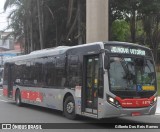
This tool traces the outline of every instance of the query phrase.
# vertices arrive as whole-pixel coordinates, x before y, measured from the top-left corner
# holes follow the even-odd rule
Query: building
[[[0,32],[0,67],[3,67],[3,62],[4,64],[5,59],[13,57],[21,54],[22,53],[20,45],[20,43],[14,41],[13,37],[8,37],[6,40],[7,34],[8,36],[10,32]]]

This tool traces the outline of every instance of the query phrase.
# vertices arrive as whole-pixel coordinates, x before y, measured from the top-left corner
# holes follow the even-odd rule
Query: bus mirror
[[[105,69],[109,69],[110,67],[110,58],[108,54],[105,54],[104,59],[104,67]]]

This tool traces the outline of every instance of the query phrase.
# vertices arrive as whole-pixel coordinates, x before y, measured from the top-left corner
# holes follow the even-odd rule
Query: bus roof
[[[111,41],[107,41],[109,42],[97,42],[85,44],[73,46],[57,46],[59,47],[45,49],[34,51],[29,54],[18,56],[10,58],[5,60],[5,63],[8,62],[20,61],[26,59],[26,60],[32,58],[45,57],[49,56],[62,54],[66,52],[67,50],[76,48],[81,47],[87,46],[98,45],[96,44],[101,45],[105,44],[108,45],[121,45],[136,46],[143,48],[149,49],[150,51],[150,49],[144,46],[139,45],[137,44],[125,42]]]
[[[127,46],[125,45],[130,46],[135,46],[143,48],[150,50],[152,49],[149,48],[135,43],[126,42],[112,41],[107,41],[109,42],[104,42],[104,44],[109,45],[118,45]]]
[[[46,56],[59,55],[65,53],[67,50],[80,47],[89,46],[95,45],[99,44],[97,45],[101,45],[104,43],[102,42],[93,42],[95,43],[81,44],[83,45],[69,46],[57,46],[59,47],[45,49],[34,51],[29,54],[19,56],[13,57],[9,59],[7,59],[6,58],[5,63],[8,62],[20,61],[26,59],[26,60],[30,58],[31,58],[46,57],[44,56],[48,57]]]

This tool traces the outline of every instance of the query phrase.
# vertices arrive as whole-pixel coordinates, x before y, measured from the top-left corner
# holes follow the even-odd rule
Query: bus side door
[[[99,78],[98,80],[99,70],[99,56],[97,55],[94,55],[90,56],[85,56],[84,59],[84,74],[83,78],[84,77],[83,81],[84,83],[83,88],[83,92],[82,96],[83,100],[83,106],[82,111],[93,114],[96,114],[97,116],[98,99],[98,82]]]

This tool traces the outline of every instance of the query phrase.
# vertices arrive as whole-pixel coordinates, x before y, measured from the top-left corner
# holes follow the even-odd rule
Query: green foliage
[[[141,20],[137,20],[136,25],[136,43],[138,43],[142,45],[149,46],[145,43],[146,33],[144,32],[143,25],[143,24]]]
[[[79,16],[78,7],[78,1],[72,0],[6,0],[6,2],[4,6],[4,10],[6,10],[12,6],[16,7],[10,15],[8,16],[11,21],[10,25],[7,27],[13,29],[12,35],[14,35],[14,36],[17,41],[25,42],[23,46],[25,50],[25,53],[28,53],[34,50],[37,50],[43,48],[48,48],[57,46],[62,45],[73,45],[78,44],[78,40],[81,35],[83,39],[83,42],[85,42],[85,27],[82,25],[85,25],[86,14],[85,11],[85,0],[80,0],[80,4],[82,5],[82,9],[83,11],[81,15],[82,16],[81,21],[81,31],[79,35],[78,32],[78,14]]]
[[[24,46],[26,53],[28,53],[34,50],[37,50],[41,48],[40,43],[40,34],[42,35],[44,48],[48,48],[57,46],[62,45],[73,45],[78,44],[79,37],[82,37],[84,43],[85,43],[86,29],[86,0],[7,0],[4,6],[4,10],[12,6],[16,7],[13,11],[9,16],[11,22],[8,28],[12,28],[13,30],[12,35],[14,35],[16,40],[24,42]],[[160,46],[160,0],[109,0],[109,36],[110,40],[126,41],[140,43],[138,44],[146,45],[153,49],[154,57],[157,62],[157,51]],[[80,1],[81,7],[81,23],[82,24],[78,25],[78,19],[79,15],[78,8],[78,1]],[[40,17],[38,14],[38,6],[37,1],[41,2],[40,3]],[[78,31],[78,27],[81,27],[80,34]],[[42,31],[39,30],[41,25]]]
[[[130,29],[130,39],[126,38],[125,39],[131,42],[137,43],[148,46],[153,50],[154,56],[156,63],[158,63],[158,48],[160,44],[160,0],[110,0],[110,25],[109,27],[112,27],[112,25],[115,21],[119,20],[123,20],[122,19],[128,22]],[[109,34],[110,34],[110,40],[114,40],[116,38],[117,40],[117,37],[115,37],[115,34],[119,35],[119,30],[112,29]],[[120,35],[120,39],[124,37],[121,37]]]
[[[113,22],[112,25],[112,29],[113,39],[119,41],[124,41],[128,40],[128,39],[130,35],[130,31],[129,24],[124,20],[117,20]]]
[[[155,58],[155,62],[158,63],[158,59],[157,56],[158,58],[157,52],[158,54],[158,48],[160,44],[160,16],[159,18],[160,14],[160,1],[158,0],[152,0],[144,1],[146,0],[141,0],[140,7],[138,11],[138,12],[143,24],[143,29],[145,33],[145,35],[146,35],[144,39],[145,39],[145,43],[153,50],[154,58]]]
[[[160,72],[157,73],[157,77],[158,89],[158,94],[160,97]]]

